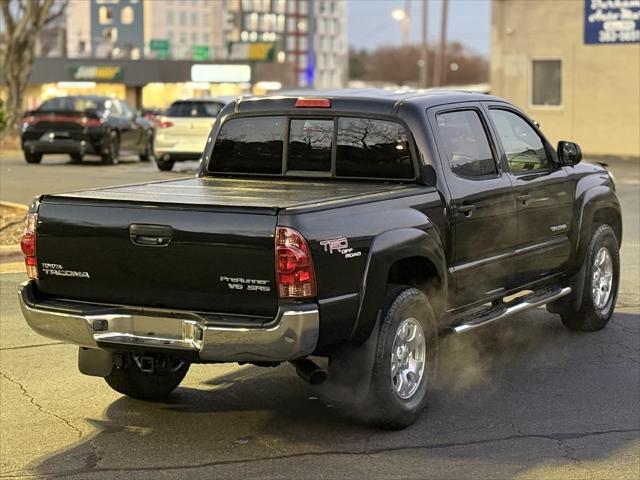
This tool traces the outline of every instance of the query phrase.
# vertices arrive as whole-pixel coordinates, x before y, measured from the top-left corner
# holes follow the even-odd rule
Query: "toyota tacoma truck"
[[[498,97],[464,92],[341,91],[310,97],[239,98],[223,108],[208,138],[196,177],[41,196],[32,205],[21,244],[30,281],[19,286],[19,299],[26,322],[39,334],[79,346],[79,370],[85,374],[104,377],[110,388],[139,400],[164,397],[178,386],[192,363],[236,362],[267,367],[290,361],[302,378],[358,405],[357,411],[375,426],[400,429],[415,421],[423,409],[435,373],[438,339],[447,334],[459,335],[544,304],[571,330],[594,331],[603,328],[612,316],[618,292],[622,222],[613,177],[603,166],[582,162],[577,144],[561,140],[555,150],[533,121],[513,105]]]

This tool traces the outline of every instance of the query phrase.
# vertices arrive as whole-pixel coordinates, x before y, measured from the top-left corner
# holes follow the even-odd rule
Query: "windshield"
[[[101,112],[105,110],[105,101],[100,99],[77,97],[61,97],[48,100],[42,103],[38,110],[44,112],[50,111],[61,112],[76,112],[80,113],[93,112]]]
[[[205,118],[216,117],[223,105],[215,102],[205,102],[201,101],[193,102],[182,101],[178,102],[174,102],[169,108],[166,113],[166,116],[171,117],[200,117]]]
[[[215,142],[208,168],[209,172],[226,173],[288,175],[300,176],[304,175],[349,178],[388,179],[414,179],[415,175],[408,132],[397,122],[377,119],[348,117],[296,118],[281,116],[234,117],[223,125]]]

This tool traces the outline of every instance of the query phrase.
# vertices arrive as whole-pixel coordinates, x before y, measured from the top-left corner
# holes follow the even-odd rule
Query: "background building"
[[[529,116],[538,121],[551,141],[572,140],[580,144],[585,155],[613,155],[640,158],[640,6],[633,2],[602,2],[587,0],[528,1],[524,0],[493,0],[492,7],[491,92],[506,98],[523,108]]]
[[[197,0],[193,1],[175,0],[144,0],[145,9],[144,28],[145,56],[160,59],[196,59],[203,60],[222,59],[226,58],[226,46],[224,36],[224,1]]]
[[[256,80],[279,82],[286,87],[340,88],[346,84],[348,75],[347,10],[347,0],[227,0],[225,5],[226,13],[226,40],[232,44],[237,43],[272,42],[275,48],[274,59],[278,66],[260,65],[256,72]]]
[[[98,94],[124,98],[136,108],[164,108],[177,98],[243,94],[251,92],[259,94],[283,88],[328,88],[345,86],[347,79],[348,51],[346,27],[347,5],[345,0],[70,0],[64,17],[41,36],[38,52],[25,97],[27,109],[35,108],[43,100],[54,96],[76,94]]]
[[[144,3],[138,0],[71,0],[67,7],[67,54],[72,57],[119,58],[139,59],[143,56],[145,43],[144,32]]]
[[[315,61],[315,67],[314,84],[315,88],[329,88],[342,87],[347,85],[349,75],[348,64],[347,11],[347,2],[340,0],[314,1],[314,21],[315,25],[313,42]]]

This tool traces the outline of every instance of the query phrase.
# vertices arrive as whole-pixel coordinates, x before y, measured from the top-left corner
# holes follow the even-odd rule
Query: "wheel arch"
[[[608,186],[602,185],[598,185],[585,190],[580,197],[577,227],[578,225],[578,230],[576,236],[576,250],[575,265],[579,268],[583,260],[592,235],[598,224],[606,224],[611,226],[615,234],[619,246],[621,245],[623,229],[620,205],[616,195]]]
[[[574,238],[576,243],[573,264],[574,268],[571,282],[574,290],[572,307],[577,310],[581,307],[583,293],[586,281],[585,276],[586,267],[585,260],[592,237],[598,225],[603,224],[609,225],[613,229],[618,245],[621,246],[622,238],[622,221],[620,204],[617,197],[612,189],[604,184],[585,189],[580,196],[578,219],[577,224],[578,228]]]
[[[413,228],[404,228],[387,231],[377,236],[374,240],[368,256],[360,293],[360,302],[352,335],[352,340],[357,343],[362,343],[369,337],[384,305],[385,291],[389,284],[404,284],[413,286],[425,292],[429,296],[437,318],[445,307],[448,287],[447,283],[445,255],[441,240],[436,228],[430,225],[424,230]]]

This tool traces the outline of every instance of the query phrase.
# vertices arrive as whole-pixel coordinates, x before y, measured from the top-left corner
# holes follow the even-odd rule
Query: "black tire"
[[[168,362],[163,369],[158,369],[153,373],[142,372],[133,357],[130,355],[125,357],[122,367],[114,367],[112,371],[105,379],[108,385],[116,391],[132,398],[143,400],[159,399],[165,397],[177,387],[184,378],[189,368],[189,363],[163,357],[157,357],[156,364],[159,365],[163,362]]]
[[[153,134],[149,132],[148,136],[147,143],[145,147],[145,151],[139,155],[140,162],[150,162],[154,157],[154,141]]]
[[[118,163],[119,151],[119,139],[118,135],[116,131],[111,131],[107,133],[107,137],[105,140],[105,146],[101,155],[102,163],[106,165],[115,165]]]
[[[24,156],[27,163],[32,164],[36,164],[41,163],[43,156],[43,154],[39,152],[35,152],[31,153],[31,152],[24,151]]]
[[[428,388],[435,374],[437,358],[437,324],[433,310],[426,295],[416,288],[402,287],[388,290],[375,356],[370,387],[363,410],[366,421],[373,426],[386,429],[401,429],[413,424],[419,417],[426,404]],[[396,392],[396,377],[392,378],[391,361],[396,333],[405,320],[415,319],[422,328],[425,343],[424,370],[415,390],[408,398],[401,398]]]
[[[156,164],[159,170],[164,171],[171,171],[174,165],[175,161],[170,159],[166,160],[156,157]]]
[[[568,296],[565,301],[560,304],[557,310],[561,317],[563,324],[568,328],[575,331],[593,332],[604,328],[612,317],[618,293],[620,272],[620,265],[618,241],[612,228],[608,225],[601,225],[596,228],[589,244],[585,257],[584,276],[584,285],[580,307],[577,311],[573,305],[577,305],[576,292]],[[612,277],[610,292],[606,302],[600,307],[595,303],[594,284],[600,277],[596,264],[600,250],[605,248],[611,261]]]
[[[84,156],[81,154],[70,154],[71,159],[71,163],[77,164],[82,162]]]

